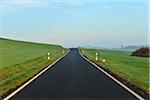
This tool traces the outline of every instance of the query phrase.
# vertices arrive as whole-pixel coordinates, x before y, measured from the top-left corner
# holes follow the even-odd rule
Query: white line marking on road
[[[59,58],[54,62],[50,65],[45,68],[36,75],[33,77],[28,81],[22,85],[10,94],[2,100],[7,100],[11,98],[20,91],[28,85],[37,78],[50,68],[60,60],[68,54],[70,50],[68,50],[64,55]]]
[[[81,56],[82,57],[87,61],[90,63],[102,72],[110,78],[117,83],[122,87],[128,91],[130,93],[140,100],[144,100],[144,98],[139,95],[128,87],[122,83],[114,77],[105,71],[94,63],[85,57],[81,54],[80,50],[79,49],[79,53]]]

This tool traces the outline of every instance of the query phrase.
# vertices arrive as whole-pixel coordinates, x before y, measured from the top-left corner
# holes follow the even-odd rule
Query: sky
[[[104,47],[114,47],[122,45],[148,45],[148,5],[147,0],[0,0],[0,37],[21,40],[38,42],[54,44],[58,44],[67,47],[87,46]]]

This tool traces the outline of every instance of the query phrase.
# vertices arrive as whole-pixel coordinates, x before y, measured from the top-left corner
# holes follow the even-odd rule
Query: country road
[[[69,53],[62,59],[58,62],[51,68],[27,86],[13,97],[12,99],[16,99],[18,100],[25,99],[29,100],[30,99],[51,99],[49,100],[58,99],[67,99],[69,100],[74,99],[72,100],[81,99],[87,100],[102,99],[136,99],[135,97],[128,92],[113,81],[100,71],[90,64],[80,56],[78,49],[71,49]]]

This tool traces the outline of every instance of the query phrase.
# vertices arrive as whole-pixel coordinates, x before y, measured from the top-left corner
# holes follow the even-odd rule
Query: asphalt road
[[[136,99],[136,98],[117,84],[113,81],[110,79],[100,71],[83,59],[79,54],[79,53],[78,49],[71,49],[69,53],[62,59],[51,68],[38,78],[18,93],[11,99],[19,99],[17,100],[26,99],[28,100],[33,99],[48,99],[53,100],[53,99],[57,100],[60,99],[67,100],[65,99],[71,100],[82,99],[86,100],[89,99],[91,100],[98,99],[127,99],[131,100],[132,99]]]

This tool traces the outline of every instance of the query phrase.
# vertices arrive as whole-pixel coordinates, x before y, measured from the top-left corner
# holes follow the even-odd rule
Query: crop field
[[[13,89],[15,88],[33,76],[38,72],[44,68],[49,65],[65,53],[63,51],[67,52],[66,51],[68,50],[60,46],[55,45],[45,44],[36,43],[26,42],[11,40],[0,38],[0,96],[4,95],[7,92],[11,89]],[[51,58],[49,61],[47,58],[47,53],[50,52],[51,54]]]
[[[140,57],[130,56],[132,52],[126,51],[107,50],[106,50],[88,49],[83,49],[81,50],[84,55],[89,59],[95,63],[108,70],[114,73],[127,81],[132,83],[138,87],[139,87],[147,92],[149,91],[149,58]],[[99,53],[99,59],[97,62],[96,59],[96,53]],[[103,60],[104,59],[107,61],[103,62]],[[83,50],[84,50],[84,52],[82,51]]]

